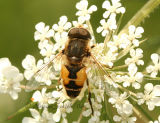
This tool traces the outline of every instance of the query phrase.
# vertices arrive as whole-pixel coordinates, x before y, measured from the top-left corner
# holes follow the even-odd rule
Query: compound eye
[[[73,28],[68,32],[68,36],[72,38],[73,36],[73,38],[79,33],[79,29],[77,28]]]
[[[73,28],[69,31],[68,35],[70,38],[74,38],[87,39],[91,39],[91,36],[88,30],[83,28]]]
[[[88,31],[88,30],[81,28],[80,30],[79,28],[79,32],[84,38],[88,38],[91,39],[91,36],[89,32]]]

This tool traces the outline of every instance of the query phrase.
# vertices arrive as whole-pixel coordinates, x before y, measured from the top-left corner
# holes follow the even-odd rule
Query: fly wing
[[[58,76],[59,72],[60,71],[56,70],[56,66],[59,66],[61,64],[62,54],[63,53],[59,53],[51,59],[46,63],[41,65],[38,70],[34,72],[28,80],[26,84],[26,90],[28,91],[37,89],[39,86],[44,85],[49,85],[47,86],[51,85],[52,81],[56,80],[56,82],[59,78]]]
[[[112,76],[105,68],[95,57],[94,55],[91,55],[91,59],[93,63],[92,67],[91,68],[93,72],[93,77],[96,77],[96,79],[98,83],[95,84],[98,84],[99,88],[101,88],[105,89],[106,93],[107,94],[109,95],[113,92],[111,91],[116,91],[117,93],[118,89],[117,86],[118,88],[118,86],[115,81],[115,78],[113,77]]]

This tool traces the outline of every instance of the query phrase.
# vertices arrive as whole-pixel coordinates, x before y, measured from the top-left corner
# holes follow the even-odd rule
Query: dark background
[[[75,15],[76,11],[75,5],[78,0],[0,0],[0,57],[8,57],[12,63],[12,64],[16,66],[23,72],[22,65],[21,67],[21,62],[27,54],[31,54],[35,56],[35,57],[39,57],[39,51],[37,47],[37,42],[34,41],[35,24],[42,21],[51,26],[59,21],[59,17],[63,15],[67,16],[70,22],[77,19]],[[157,8],[141,25],[143,26],[145,31],[143,37],[149,39],[141,46],[144,50],[144,58],[146,65],[150,58],[150,54],[154,52],[158,52],[160,44],[160,8]],[[19,123],[22,121],[23,115],[16,117],[9,121],[3,121],[6,117],[15,112],[20,108],[30,102],[30,97],[23,92],[19,95],[19,99],[17,101],[13,101],[9,96],[4,94],[0,94],[0,123],[12,123],[16,122]],[[130,19],[148,0],[121,0],[124,7],[126,7],[126,12],[122,21],[121,27],[123,27]],[[105,11],[101,7],[103,0],[89,0],[89,5],[95,4],[98,8],[98,11],[92,14],[91,22],[93,26],[94,32],[99,25],[99,22],[102,18],[102,13]],[[96,34],[96,38],[99,42],[104,41],[100,34]]]

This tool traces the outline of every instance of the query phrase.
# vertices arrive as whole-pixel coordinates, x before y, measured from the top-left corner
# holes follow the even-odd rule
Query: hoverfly
[[[62,63],[61,66],[60,79],[59,80],[63,87],[67,96],[71,98],[72,99],[76,98],[80,93],[84,85],[85,81],[88,87],[88,100],[91,107],[92,113],[93,115],[93,109],[91,99],[91,94],[89,86],[89,82],[87,78],[87,75],[86,70],[88,66],[84,63],[88,60],[92,61],[92,63],[97,65],[102,70],[105,75],[106,73],[108,77],[110,77],[109,75],[104,69],[100,62],[99,63],[91,52],[92,48],[94,48],[94,44],[93,46],[90,46],[91,35],[89,31],[86,29],[82,27],[77,27],[70,29],[70,31],[68,33],[68,39],[66,43],[65,44],[65,48],[61,51],[52,59],[40,69],[35,73],[35,75],[39,73],[42,70],[47,67],[52,66],[54,60],[61,56],[61,61],[63,61],[63,65]]]

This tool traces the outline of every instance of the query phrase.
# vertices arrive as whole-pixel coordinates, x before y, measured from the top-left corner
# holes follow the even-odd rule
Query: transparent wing
[[[46,63],[41,65],[32,75],[28,81],[27,80],[26,87],[27,91],[35,90],[38,89],[39,86],[48,85],[48,86],[52,84],[51,83],[55,80],[58,80],[59,78],[59,72],[58,68],[60,67],[61,63],[62,55],[63,55],[61,52],[59,53],[52,58]]]
[[[109,72],[106,72],[108,71],[104,68],[106,67],[104,66],[96,59],[94,55],[91,55],[91,59],[93,63],[92,68],[91,66],[93,73],[93,77],[97,77],[94,79],[96,79],[95,83],[98,87],[99,85],[99,88],[105,89],[107,95],[110,95],[112,91],[116,91],[116,92],[118,91],[117,87],[118,87],[115,81],[114,77],[111,76]]]

